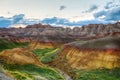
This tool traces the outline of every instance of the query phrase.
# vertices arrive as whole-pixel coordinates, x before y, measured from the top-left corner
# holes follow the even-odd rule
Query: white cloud
[[[14,24],[16,25],[11,25],[8,27],[15,28],[25,28],[26,26],[27,25],[19,24]]]

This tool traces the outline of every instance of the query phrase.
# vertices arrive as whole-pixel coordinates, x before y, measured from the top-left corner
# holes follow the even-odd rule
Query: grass
[[[0,40],[0,51],[2,51],[6,49],[10,49],[18,47],[23,47],[28,46],[29,43],[27,42],[21,43],[13,42],[1,39]]]
[[[6,72],[7,73],[11,74],[12,76],[18,80],[47,80],[45,79],[50,80],[64,80],[64,78],[59,72],[52,68],[47,66],[44,66],[38,67],[34,65],[30,64],[23,65],[13,64],[6,64],[5,62],[1,61],[0,62],[0,67],[1,65]],[[1,40],[0,38],[0,51],[2,51],[6,49],[10,49],[18,47],[24,47],[28,45],[28,43],[15,43],[5,40]],[[45,48],[47,49],[41,49],[33,50],[33,52],[37,55],[39,59],[44,59],[44,57],[47,59],[50,57],[46,55],[51,55],[59,49],[51,49]]]
[[[77,77],[75,80],[120,80],[120,68],[116,68],[114,69],[103,69],[89,70],[78,70],[76,71]]]
[[[44,56],[50,52],[56,49],[54,48],[47,48],[43,49],[39,49],[33,50],[33,54],[34,52],[40,59],[43,55]]]
[[[38,67],[34,65],[30,64],[23,65],[13,64],[4,64],[4,68],[7,72],[11,74],[18,80],[36,80],[36,77],[34,76],[40,76],[40,77],[45,79],[46,78],[49,80],[64,80],[63,76],[60,75],[59,72],[58,73],[55,69],[45,66],[47,67]],[[43,79],[39,79],[37,80],[41,80]]]
[[[0,65],[2,65],[5,70],[6,71],[11,74],[18,80],[42,80],[46,79],[51,80],[64,80],[63,76],[62,75],[61,76],[59,72],[54,69],[47,66],[42,67],[38,67],[34,65],[30,64],[22,65],[14,64],[10,64],[0,63]],[[120,80],[120,68],[116,68],[114,69],[103,69],[87,70],[72,70],[72,71],[77,74],[71,78],[73,78],[73,80]],[[57,56],[57,51],[60,49],[56,48],[47,48],[45,49],[37,49],[32,51],[33,53],[37,55],[38,59],[43,63],[48,63],[53,61]],[[0,51],[7,49],[9,49],[17,47],[23,47],[28,45],[28,43],[14,43],[4,40],[0,40]],[[94,43],[100,46],[106,45],[107,41],[102,44],[101,43],[100,45],[101,41],[97,41]],[[39,78],[35,77],[38,76],[39,76]],[[59,66],[61,67],[64,65]],[[94,46],[93,44],[92,47]]]
[[[33,53],[35,53],[40,61],[44,63],[48,63],[53,61],[56,57],[55,53],[58,51],[58,48],[47,48],[45,49],[39,49],[33,50]]]

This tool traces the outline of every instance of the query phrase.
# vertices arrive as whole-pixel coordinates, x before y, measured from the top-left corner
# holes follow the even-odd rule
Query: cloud
[[[21,24],[17,24],[15,25],[11,25],[12,28],[21,28],[19,27],[24,28],[27,26],[22,24]]]
[[[120,7],[120,2],[117,2],[113,1],[111,2],[107,2],[105,6],[104,7],[105,9],[109,9],[113,8]]]
[[[63,23],[63,25],[71,22],[68,22],[70,21],[64,18],[53,17],[51,18],[46,18],[41,21],[42,23],[47,24],[51,24],[62,25]]]
[[[109,9],[113,3],[114,2],[108,2],[104,7],[105,9]]]
[[[95,18],[99,18],[106,15],[107,11],[103,10],[100,11],[93,14]]]
[[[30,25],[39,23],[48,24],[55,26],[81,26],[91,24],[95,24],[104,23],[102,24],[112,23],[110,21],[98,20],[97,18],[92,20],[77,21],[76,22],[74,21],[72,22],[67,19],[63,18],[54,17],[50,18],[46,18],[40,21],[41,20],[35,19],[26,19],[22,17],[24,16],[16,16],[15,14],[15,16],[7,18],[2,16],[0,18],[0,27],[19,27],[21,25]],[[14,24],[13,22],[14,20]]]
[[[107,11],[107,12],[104,19],[107,20],[116,21],[120,20],[120,7],[116,8],[115,8],[111,10]]]
[[[117,21],[120,20],[120,7],[114,8],[106,11],[105,10],[99,11],[100,12],[94,13],[94,17],[98,19],[107,20],[108,21],[109,20],[109,21]],[[104,17],[103,16],[104,16]],[[102,17],[103,17],[103,18]]]
[[[104,23],[102,24],[112,23],[110,21],[98,20],[99,19],[88,20],[80,21],[72,22],[64,18],[53,17],[51,18],[46,18],[41,21],[41,22],[45,24],[49,24],[55,26],[60,26],[58,25],[63,26],[81,26],[91,24],[97,24]]]
[[[24,14],[22,14],[14,15],[13,17],[9,17],[7,18],[3,16],[0,17],[0,27],[8,27],[15,26],[19,26],[19,24],[26,25],[30,25],[39,23],[48,24],[55,26],[81,26],[91,24],[98,24],[102,23],[105,24],[112,23],[112,22],[120,20],[120,13],[119,15],[120,11],[120,7],[115,7],[111,9],[106,9],[108,10],[104,9],[102,10],[94,13],[94,18],[96,18],[91,20],[75,21],[71,21],[67,19],[63,18],[56,17],[46,18],[42,19],[44,20],[34,19],[26,19]],[[76,16],[74,17],[79,17],[77,16]]]
[[[120,20],[120,2],[117,2],[113,1],[111,2],[107,2],[102,11],[101,9],[99,12],[94,13],[95,20],[96,19],[98,19],[106,21],[115,21],[113,22],[118,21]]]
[[[67,7],[63,5],[61,6],[60,6],[59,10],[63,10]]]
[[[7,27],[12,24],[10,23],[12,22],[11,19],[3,17],[2,15],[0,18],[0,27]]]
[[[17,14],[19,15],[14,15],[13,18],[13,24],[15,24],[22,20],[23,20],[25,15],[23,14]]]
[[[98,6],[97,5],[94,5],[90,6],[91,7],[87,10],[82,12],[85,13],[92,12],[98,9]]]
[[[17,14],[19,15],[15,15],[11,17],[7,17],[9,18],[2,16],[0,16],[0,27],[11,27],[12,26],[21,24],[26,25],[30,25],[35,24],[40,22],[40,20],[36,19],[27,19],[23,18],[26,16],[23,14]]]

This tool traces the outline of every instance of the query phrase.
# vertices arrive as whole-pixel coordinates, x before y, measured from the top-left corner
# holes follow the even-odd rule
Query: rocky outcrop
[[[64,69],[69,69],[68,71],[74,69],[93,69],[106,68],[111,69],[116,67],[120,67],[120,61],[119,63],[120,57],[120,38],[116,37],[109,37],[100,39],[95,40],[85,41],[80,41],[67,44],[62,48],[64,49],[61,49],[59,53],[59,57],[55,60],[56,61],[50,64],[53,65],[65,71],[67,70]],[[65,67],[63,68],[61,67]]]

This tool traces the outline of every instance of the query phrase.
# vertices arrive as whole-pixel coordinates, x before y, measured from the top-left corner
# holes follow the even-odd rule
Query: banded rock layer
[[[95,40],[83,41],[74,42],[69,44],[66,44],[60,52],[59,54],[59,58],[54,62],[52,63],[57,65],[57,63],[59,64],[66,63],[63,65],[68,65],[70,68],[75,69],[91,69],[106,68],[111,69],[116,67],[120,67],[120,38],[116,37],[108,37],[104,38]]]

